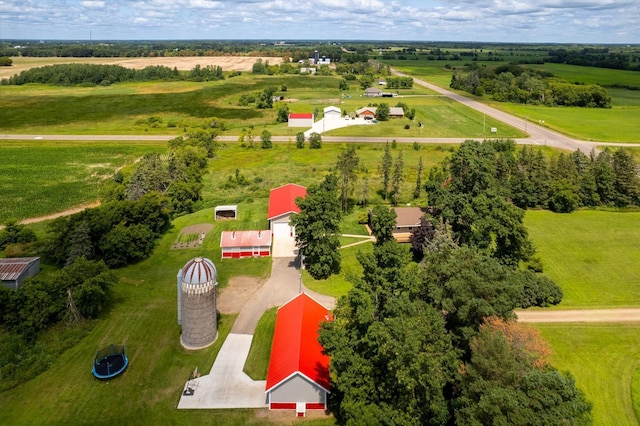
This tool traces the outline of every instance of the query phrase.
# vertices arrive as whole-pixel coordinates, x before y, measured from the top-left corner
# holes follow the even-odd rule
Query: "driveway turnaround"
[[[242,371],[250,348],[253,336],[244,334],[229,334],[222,347],[209,374],[187,382],[178,405],[178,409],[219,409],[242,408],[266,408],[266,396],[265,391],[266,381],[254,381]]]
[[[244,365],[249,352],[254,331],[260,318],[268,308],[281,306],[303,291],[329,309],[335,308],[335,300],[332,296],[321,295],[310,291],[303,286],[298,268],[298,257],[272,257],[272,275],[253,295],[240,312],[215,361],[209,374],[189,381],[185,385],[177,409],[265,408],[266,406],[266,381],[254,381],[243,372]]]

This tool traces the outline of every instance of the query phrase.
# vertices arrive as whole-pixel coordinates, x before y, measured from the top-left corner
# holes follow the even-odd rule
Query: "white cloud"
[[[397,39],[560,42],[639,43],[640,37],[635,21],[640,14],[640,0],[469,0],[317,0],[313,2],[294,2],[289,0],[0,0],[0,38],[66,38],[83,37],[92,27],[110,27],[109,38],[185,38],[370,39],[391,37]]]

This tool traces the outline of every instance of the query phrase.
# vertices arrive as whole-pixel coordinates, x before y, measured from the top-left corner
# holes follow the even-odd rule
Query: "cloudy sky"
[[[307,1],[285,0],[0,0],[0,39],[122,40],[141,39],[247,39],[388,40],[518,42],[639,43],[640,0],[321,0]]]

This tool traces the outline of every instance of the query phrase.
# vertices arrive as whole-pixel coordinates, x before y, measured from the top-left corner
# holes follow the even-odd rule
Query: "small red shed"
[[[250,231],[222,231],[221,238],[222,258],[234,258],[257,257],[271,256],[271,230],[252,230]]]

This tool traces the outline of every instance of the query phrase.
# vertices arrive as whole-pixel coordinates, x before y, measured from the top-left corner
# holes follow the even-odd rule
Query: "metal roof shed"
[[[26,278],[35,276],[40,270],[40,257],[25,257],[23,258],[0,258],[0,280],[5,287],[16,290],[20,287]]]

